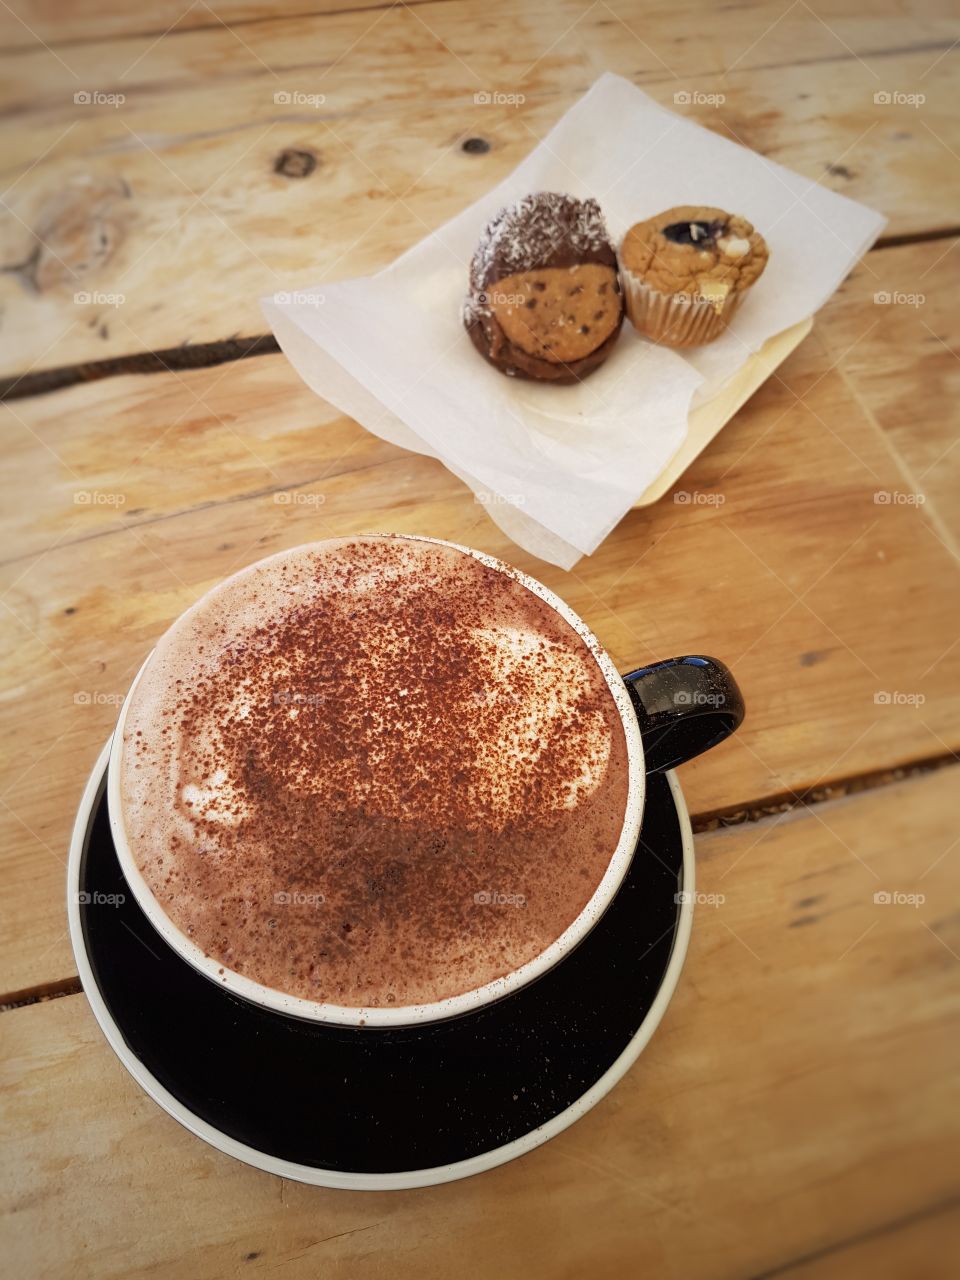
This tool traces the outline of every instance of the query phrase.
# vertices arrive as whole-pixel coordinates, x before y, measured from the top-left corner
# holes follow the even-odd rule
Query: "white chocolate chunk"
[[[726,237],[718,240],[718,245],[724,255],[731,258],[738,259],[749,253],[751,247],[749,239],[734,237]]]
[[[719,281],[707,280],[699,283],[697,292],[700,299],[711,303],[716,311],[721,311],[731,288],[729,281]]]

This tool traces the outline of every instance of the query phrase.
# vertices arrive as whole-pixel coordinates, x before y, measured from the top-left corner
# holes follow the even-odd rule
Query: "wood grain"
[[[960,241],[952,239],[869,254],[821,316],[820,335],[842,357],[839,367],[862,407],[876,418],[899,456],[908,486],[903,500],[919,495],[939,535],[955,554],[960,555],[960,460],[956,408],[960,395],[960,317],[955,301],[960,285]]]
[[[4,343],[1,371],[8,374],[263,332],[258,296],[377,269],[485,192],[512,169],[605,68],[625,74],[672,108],[677,92],[723,96],[676,109],[815,180],[883,209],[896,233],[925,231],[954,223],[960,185],[951,94],[959,54],[948,51],[957,26],[934,10],[910,15],[889,3],[871,18],[848,19],[842,9],[825,23],[806,5],[730,8],[722,23],[679,22],[676,8],[541,1],[518,9],[506,0],[453,3],[284,18],[245,27],[243,40],[219,23],[158,38],[107,39],[78,43],[57,56],[41,46],[0,56],[0,107],[18,127],[8,128],[2,173],[7,188],[0,224],[0,286]],[[303,179],[275,171],[282,155],[304,153],[316,167]],[[523,96],[519,105],[476,104],[474,94],[495,91]],[[123,94],[121,105],[74,104],[74,93]],[[924,94],[923,105],[874,102],[877,93]],[[276,93],[325,95],[322,105],[273,101]],[[488,154],[464,154],[461,143],[473,135],[490,142]]]
[[[772,62],[794,64],[803,56],[813,60],[865,57],[890,48],[890,31],[902,36],[901,50],[923,42],[934,44],[955,14],[948,0],[877,0],[868,13],[854,0],[831,0],[815,13],[781,7],[776,0],[756,0],[725,8],[723,22],[714,27],[704,21],[703,7],[694,0],[680,0],[675,4],[654,0],[643,6],[617,0],[596,20],[610,25],[627,24],[641,15],[640,35],[665,63],[679,65],[693,52],[698,64],[713,70],[725,69],[734,61],[756,68]],[[246,25],[265,26],[318,18],[328,19],[367,11],[367,25],[395,5],[391,0],[287,0],[281,11],[263,0],[221,0],[213,9],[201,1],[185,9],[179,0],[157,0],[146,15],[117,0],[85,0],[82,6],[66,6],[56,0],[22,0],[15,8],[0,9],[0,51],[41,54],[44,45],[68,59],[70,45],[93,43],[107,44],[125,38],[131,49],[145,50],[160,37],[172,44],[200,28],[233,28],[252,45],[250,34],[241,30]],[[413,0],[406,8],[421,8],[423,24],[433,25],[441,6],[455,6],[460,12],[449,19],[461,30],[487,13],[470,0]],[[577,26],[590,20],[590,3],[565,6],[564,15]],[[524,6],[537,14],[541,31],[549,7],[536,3]]]
[[[36,52],[38,43],[42,42],[69,59],[69,47],[78,42],[125,37],[146,47],[158,38],[172,38],[197,29],[228,25],[246,39],[245,27],[286,17],[328,15],[351,11],[387,9],[394,0],[284,0],[281,16],[270,0],[219,0],[213,8],[202,0],[188,4],[181,0],[156,0],[146,12],[139,11],[124,0],[85,0],[82,5],[65,5],[56,0],[27,0],[12,8],[0,9],[0,52]],[[430,4],[457,2],[453,0],[429,0]],[[414,7],[425,0],[405,0]]]
[[[870,1246],[870,1234],[946,1202],[957,1193],[955,1154],[960,1135],[957,862],[950,800],[957,790],[954,769],[868,795],[704,837],[698,842],[698,891],[724,900],[698,907],[691,948],[675,1001],[647,1051],[616,1089],[572,1129],[519,1161],[458,1184],[405,1193],[334,1193],[279,1180],[222,1157],[182,1129],[142,1094],[107,1047],[81,995],[4,1013],[2,1083],[19,1101],[7,1114],[3,1186],[5,1256],[13,1274],[46,1277],[182,1276],[209,1277],[280,1272],[290,1276],[490,1277],[618,1279],[636,1274],[690,1280],[764,1275],[816,1254],[802,1276],[898,1275],[946,1277],[938,1252],[953,1238],[933,1216]],[[921,906],[876,904],[877,891],[924,894]],[[877,1255],[900,1257],[901,1271],[869,1266]],[[860,1239],[835,1265],[829,1259],[838,1245]]]
[[[843,1243],[826,1253],[796,1262],[785,1269],[753,1280],[773,1280],[773,1275],[785,1275],[791,1280],[848,1280],[852,1277],[869,1276],[871,1280],[952,1280],[955,1259],[960,1251],[960,1209],[954,1205],[870,1232],[865,1238]]]

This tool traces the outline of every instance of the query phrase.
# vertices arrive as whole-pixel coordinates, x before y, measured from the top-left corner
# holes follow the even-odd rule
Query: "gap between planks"
[[[280,348],[272,333],[192,344],[65,366],[0,379],[0,403],[48,394],[80,384],[128,374],[147,374],[183,371],[212,367],[257,356],[280,353]],[[882,237],[872,246],[870,252],[960,237],[960,226],[955,225],[920,232]]]
[[[827,784],[798,791],[784,791],[746,806],[740,805],[719,811],[691,817],[691,825],[695,835],[712,832],[726,827],[759,821],[797,810],[880,789],[960,763],[960,755],[948,752],[943,754],[907,764],[839,779]],[[0,995],[0,1013],[80,993],[82,989],[79,977],[73,976]],[[780,1272],[763,1273],[772,1276]],[[763,1280],[760,1276],[750,1280]]]
[[[764,1271],[751,1275],[747,1280],[771,1280],[834,1255],[842,1253],[861,1244],[892,1234],[922,1222],[955,1211],[960,1204],[960,1192],[936,1203],[867,1229],[784,1262]]]

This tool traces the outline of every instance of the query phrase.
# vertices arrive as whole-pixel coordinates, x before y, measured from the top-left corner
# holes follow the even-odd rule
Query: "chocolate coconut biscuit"
[[[470,292],[463,310],[464,324],[475,346],[490,363],[508,375],[560,383],[578,382],[599,367],[610,353],[623,321],[623,307],[616,258],[597,202],[554,193],[535,193],[500,211],[484,231],[470,267]]]

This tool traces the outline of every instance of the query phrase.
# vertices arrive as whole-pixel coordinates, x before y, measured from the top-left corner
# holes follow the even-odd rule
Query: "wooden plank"
[[[960,398],[960,314],[955,303],[960,281],[960,240],[952,239],[885,250],[868,256],[823,314],[819,334],[842,358],[840,368],[863,406],[882,427],[901,460],[908,486],[899,500],[911,501],[919,495],[944,542],[960,555],[960,443],[955,406]]]
[[[68,48],[72,79],[47,49],[0,57],[0,105],[19,120],[8,136],[2,177],[8,189],[0,225],[0,287],[5,347],[0,371],[9,374],[264,331],[257,300],[263,293],[376,270],[509,173],[604,68],[626,74],[671,108],[678,91],[708,96],[677,109],[816,180],[884,209],[895,232],[920,232],[954,222],[960,173],[950,160],[957,132],[949,106],[958,55],[947,50],[957,31],[947,18],[887,12],[834,28],[800,4],[779,15],[734,8],[718,24],[693,13],[688,25],[666,6],[650,19],[635,6],[625,9],[626,26],[605,3],[585,9],[575,0],[517,7],[495,0],[491,4],[453,3],[385,11],[352,12],[251,25],[244,42],[218,24],[146,44],[140,40],[93,41]],[[317,165],[304,180],[275,171],[289,152],[307,154]],[[126,95],[121,105],[74,105],[74,91]],[[520,94],[520,105],[475,104],[477,91]],[[902,101],[877,105],[874,93],[925,94],[921,109]],[[277,93],[326,95],[320,106],[274,102]],[[473,135],[491,143],[488,154],[464,154],[461,143]]]
[[[217,1154],[181,1128],[141,1093],[113,1056],[80,995],[2,1014],[7,1138],[2,1172],[5,1252],[13,1273],[34,1276],[179,1276],[188,1256],[192,1277],[272,1271],[283,1275],[463,1277],[682,1276],[687,1280],[764,1274],[927,1211],[956,1192],[955,1152],[960,1126],[956,897],[959,865],[953,854],[955,770],[946,770],[881,791],[705,836],[698,843],[698,891],[724,900],[698,907],[691,948],[675,1001],[648,1049],[616,1089],[572,1129],[523,1159],[464,1182],[410,1193],[336,1193],[277,1180]],[[944,1276],[933,1264],[945,1234],[917,1217],[899,1275]],[[877,891],[924,894],[920,906],[874,903]]]
[[[872,1234],[867,1238],[843,1245],[825,1254],[789,1267],[785,1274],[792,1280],[848,1280],[852,1277],[869,1276],[871,1280],[951,1280],[955,1269],[955,1260],[960,1254],[960,1208],[951,1207]]]
[[[60,0],[27,0],[14,10],[0,10],[0,50],[34,50],[39,39],[69,59],[68,46],[77,41],[106,41],[126,35],[145,44],[167,33],[171,36],[220,23],[235,27],[356,10],[389,9],[389,0],[285,0],[282,16],[262,0],[225,0],[217,5],[215,17],[202,3],[184,9],[178,0],[156,0],[146,15],[117,0],[90,0],[81,10]],[[807,47],[836,52],[840,40],[860,54],[886,47],[860,6],[846,0],[818,6],[824,32],[820,32],[802,16],[779,9],[771,0],[727,9],[747,45],[754,41],[763,42],[766,54],[788,62],[797,60],[797,37],[803,36]],[[681,1],[672,11],[681,27],[674,33],[657,21],[668,11],[656,3],[644,9],[644,38],[651,42],[672,40],[677,50],[703,36],[704,5]],[[924,33],[933,19],[951,18],[951,6],[943,0],[897,5],[884,0],[872,8],[872,18],[890,18],[908,14]],[[429,22],[437,4],[466,3],[462,0],[410,0],[407,6],[425,8],[424,21]],[[637,6],[621,2],[611,14],[629,21]],[[589,6],[580,5],[585,18]]]
[[[686,435],[678,450],[637,500],[634,506],[644,506],[656,501],[672,490],[678,481],[700,454],[764,383],[768,380],[811,333],[814,321],[809,317],[773,335],[730,376],[709,399],[694,406],[688,415]]]
[[[697,64],[683,64],[691,49],[710,55],[707,65],[717,70],[739,60],[751,66],[858,55],[867,58],[889,48],[889,23],[905,20],[897,29],[904,37],[901,47],[917,43],[920,37],[932,44],[954,12],[948,0],[878,0],[868,15],[854,0],[835,0],[820,6],[816,22],[807,14],[785,10],[774,0],[757,0],[726,8],[722,25],[707,38],[706,29],[710,9],[700,0],[679,0],[672,6],[656,0],[644,7],[622,0],[604,16],[608,22],[625,22],[642,15],[641,36],[669,64],[687,70]],[[185,7],[177,0],[157,0],[146,16],[117,0],[87,0],[81,8],[54,0],[24,0],[14,9],[0,10],[0,51],[39,52],[37,44],[45,44],[69,61],[71,45],[126,40],[132,48],[146,48],[158,38],[170,40],[217,25],[235,28],[368,11],[370,21],[392,5],[386,0],[285,0],[281,13],[264,0],[220,0],[214,13],[202,3]],[[485,14],[472,0],[412,0],[406,7],[423,9],[423,23],[432,24],[441,4],[459,4],[475,22]],[[580,5],[579,16],[586,23],[589,6]],[[254,46],[251,34],[240,30],[240,36]],[[718,61],[719,50],[730,53],[726,62]],[[570,8],[571,19],[577,19],[578,9]]]
[[[180,375],[116,379],[8,407],[8,436],[19,441],[7,497],[7,542],[21,552],[0,571],[5,608],[0,669],[13,693],[4,706],[0,772],[5,784],[0,992],[17,991],[73,973],[60,911],[62,859],[84,777],[113,723],[118,702],[155,638],[203,590],[246,562],[314,538],[377,529],[434,534],[497,554],[540,577],[588,621],[622,670],[671,653],[712,652],[730,662],[743,686],[750,712],[740,736],[683,770],[692,811],[700,815],[954,750],[960,746],[960,664],[955,647],[958,568],[921,507],[875,504],[874,495],[907,484],[880,431],[862,412],[824,343],[806,342],[695,463],[678,485],[690,502],[664,501],[629,514],[596,554],[567,574],[522,552],[499,532],[470,493],[437,462],[390,448],[307,393],[281,356]]]
[[[157,0],[146,12],[138,11],[124,0],[88,0],[80,7],[57,0],[26,0],[13,7],[0,8],[0,53],[35,51],[38,41],[56,49],[63,58],[70,59],[69,46],[77,42],[103,41],[126,37],[146,47],[156,39],[226,24],[247,38],[244,27],[277,19],[277,7],[266,0],[218,0],[215,11],[203,2],[185,4],[180,0]],[[283,0],[283,18],[341,13],[345,10],[381,10],[389,7],[391,0]],[[431,5],[456,0],[430,0]],[[405,0],[415,6],[424,0]]]

